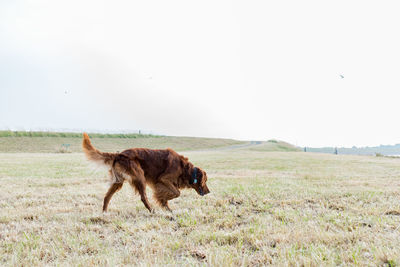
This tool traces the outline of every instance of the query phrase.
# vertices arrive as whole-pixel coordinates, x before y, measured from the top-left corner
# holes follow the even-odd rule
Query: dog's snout
[[[209,192],[210,194],[210,191],[207,186],[204,191],[204,195],[208,194]]]

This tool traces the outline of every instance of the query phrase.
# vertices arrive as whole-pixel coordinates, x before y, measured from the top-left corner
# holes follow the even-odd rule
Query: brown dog
[[[88,159],[92,161],[110,166],[109,172],[112,180],[112,183],[104,199],[103,208],[103,212],[107,211],[108,204],[114,193],[121,189],[125,181],[128,181],[131,186],[140,194],[142,202],[151,213],[152,209],[147,199],[146,190],[146,185],[149,185],[153,189],[154,197],[161,206],[167,210],[171,211],[167,201],[181,196],[179,189],[188,188],[194,188],[196,192],[202,196],[210,192],[206,184],[207,178],[206,172],[197,167],[195,167],[188,160],[171,149],[160,150],[141,148],[134,148],[126,150],[120,153],[111,153],[101,152],[92,146],[91,142],[88,135],[84,132],[82,147]]]

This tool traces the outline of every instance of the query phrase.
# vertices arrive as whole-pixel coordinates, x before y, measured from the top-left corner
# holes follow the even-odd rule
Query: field
[[[81,153],[0,153],[0,265],[23,266],[42,265],[81,266],[104,265],[172,265],[251,266],[255,265],[302,266],[330,266],[337,265],[374,266],[379,265],[394,266],[400,264],[400,159],[366,156],[349,156],[293,152],[274,152],[269,143],[251,144],[229,142],[224,145],[207,147],[203,149],[194,143],[192,151],[189,141],[182,146],[181,152],[194,163],[207,171],[211,193],[201,198],[192,190],[182,191],[181,197],[170,202],[173,213],[166,212],[157,207],[154,214],[150,214],[144,207],[139,197],[126,185],[112,198],[107,215],[101,213],[102,200],[107,189],[106,170],[92,168]],[[116,151],[124,142],[119,140],[115,142]],[[101,142],[99,138],[92,140],[95,146]],[[163,145],[174,147],[170,142]],[[43,143],[54,141],[43,139]],[[35,151],[35,144],[29,151]]]
[[[132,147],[164,148],[171,147],[180,151],[202,149],[209,149],[237,145],[245,145],[246,142],[227,139],[204,138],[184,137],[159,136],[141,135],[134,134],[126,135],[122,138],[117,135],[110,135],[90,134],[93,141],[97,146],[97,148],[103,151],[112,151],[110,152],[120,151]],[[81,152],[81,134],[69,133],[30,133],[18,132],[0,131],[0,152],[10,152],[14,153],[23,152],[60,153]]]

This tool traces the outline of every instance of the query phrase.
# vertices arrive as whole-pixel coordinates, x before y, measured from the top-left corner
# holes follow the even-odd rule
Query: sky
[[[341,1],[284,1],[207,1],[161,1],[102,1],[6,0],[0,2],[0,129],[20,130],[132,131],[141,131],[166,135],[230,138],[242,140],[283,140],[299,146],[368,146],[400,143],[399,103],[400,89],[400,21],[398,1]]]

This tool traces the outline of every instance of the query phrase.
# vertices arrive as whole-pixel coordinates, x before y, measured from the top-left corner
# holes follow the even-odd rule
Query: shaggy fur
[[[103,208],[103,212],[107,211],[108,205],[114,193],[121,189],[125,181],[128,181],[131,186],[140,194],[142,202],[151,213],[152,209],[146,194],[146,185],[149,185],[153,190],[155,198],[161,207],[171,211],[167,201],[180,196],[180,189],[187,188],[194,188],[198,194],[203,195],[208,194],[209,190],[206,184],[207,178],[206,172],[197,167],[195,167],[188,160],[171,149],[158,150],[154,149],[138,148],[128,149],[120,153],[111,153],[101,152],[92,146],[91,142],[88,135],[84,132],[82,147],[88,159],[95,162],[109,166],[110,168],[109,172],[112,180],[112,183],[104,199]]]

